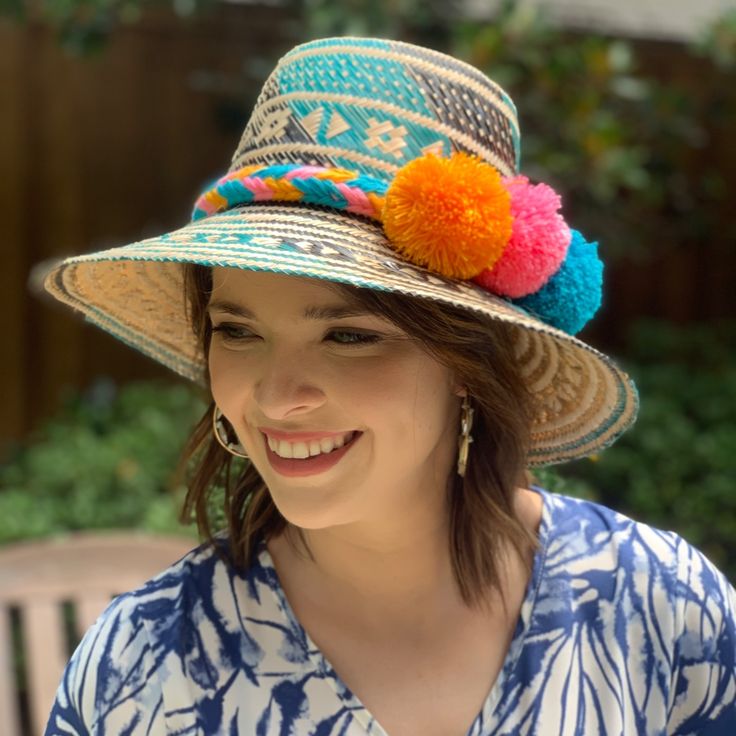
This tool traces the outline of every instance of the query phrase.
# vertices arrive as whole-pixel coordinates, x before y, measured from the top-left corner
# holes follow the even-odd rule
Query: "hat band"
[[[476,285],[529,311],[544,322],[575,335],[596,312],[601,302],[602,268],[595,243],[587,243],[579,233],[571,230],[557,211],[561,204],[559,196],[545,184],[532,185],[524,176],[502,178],[493,166],[475,157],[457,153],[446,160],[430,154],[410,162],[389,182],[343,168],[302,164],[252,165],[237,169],[218,179],[196,202],[192,217],[194,221],[247,204],[270,201],[301,203],[327,207],[367,217],[383,224],[389,245],[408,261],[448,278],[473,281]],[[465,213],[471,213],[474,219],[468,220]]]
[[[244,204],[267,201],[302,202],[308,204],[326,206],[379,220],[388,184],[378,179],[341,168],[292,164],[265,167],[258,165],[247,166],[232,172],[218,180],[213,187],[202,194],[195,204],[192,220],[196,220]]]

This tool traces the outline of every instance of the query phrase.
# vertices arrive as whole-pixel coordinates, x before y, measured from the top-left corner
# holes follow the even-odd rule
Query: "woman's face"
[[[213,290],[208,310],[213,329],[209,360],[213,396],[271,492],[273,500],[285,518],[301,528],[316,529],[410,511],[425,493],[443,493],[456,456],[460,399],[450,371],[431,357],[403,331],[384,319],[362,311],[326,283],[304,278],[223,268],[213,269]]]

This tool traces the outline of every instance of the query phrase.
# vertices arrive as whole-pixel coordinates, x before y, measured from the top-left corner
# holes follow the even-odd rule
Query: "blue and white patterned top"
[[[674,735],[723,736],[736,734],[736,593],[713,564],[680,537],[631,520],[601,505],[539,490],[545,505],[539,531],[540,544],[514,636],[503,668],[467,736],[525,735],[562,736],[669,736]],[[385,736],[385,731],[342,682],[297,621],[281,589],[265,544],[251,570],[235,574],[209,547],[197,549],[137,591],[118,597],[84,638],[65,672],[45,736],[158,736],[164,734],[183,736]]]

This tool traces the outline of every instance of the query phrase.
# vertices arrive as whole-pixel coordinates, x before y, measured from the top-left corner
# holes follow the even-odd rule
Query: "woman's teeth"
[[[353,438],[355,432],[349,432],[344,435],[305,442],[288,442],[267,437],[268,445],[273,452],[283,458],[290,458],[303,459],[321,454],[326,454],[334,450],[342,447]]]

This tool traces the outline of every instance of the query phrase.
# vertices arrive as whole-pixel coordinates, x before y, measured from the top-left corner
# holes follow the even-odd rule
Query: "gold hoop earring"
[[[469,455],[469,449],[473,439],[470,433],[472,427],[474,410],[470,402],[468,395],[464,395],[461,411],[461,433],[459,439],[459,448],[457,468],[457,472],[460,477],[464,477],[466,472]]]
[[[248,457],[244,449],[240,443],[231,441],[228,436],[228,429],[225,424],[225,420],[224,416],[216,404],[213,413],[213,433],[218,443],[229,453],[237,457],[246,458]]]

